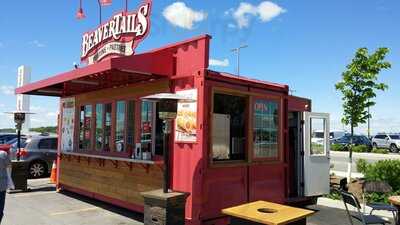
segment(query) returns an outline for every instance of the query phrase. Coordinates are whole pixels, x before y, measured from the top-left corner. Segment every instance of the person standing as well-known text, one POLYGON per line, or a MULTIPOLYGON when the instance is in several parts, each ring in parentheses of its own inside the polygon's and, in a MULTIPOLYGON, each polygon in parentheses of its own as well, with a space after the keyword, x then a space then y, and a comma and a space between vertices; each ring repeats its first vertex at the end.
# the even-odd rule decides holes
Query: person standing
POLYGON ((11 161, 6 151, 0 151, 0 225, 4 214, 5 199, 6 195, 6 191, 8 187, 8 179, 7 168, 11 167, 11 161))

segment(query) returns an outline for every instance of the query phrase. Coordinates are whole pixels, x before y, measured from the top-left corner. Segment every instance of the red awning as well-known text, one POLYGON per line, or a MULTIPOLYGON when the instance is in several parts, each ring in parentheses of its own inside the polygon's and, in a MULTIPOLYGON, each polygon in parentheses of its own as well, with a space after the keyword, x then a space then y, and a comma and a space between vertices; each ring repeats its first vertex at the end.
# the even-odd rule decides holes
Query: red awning
POLYGON ((173 57, 169 52, 164 51, 146 53, 125 57, 113 58, 91 65, 64 73, 33 83, 24 86, 16 89, 16 94, 42 95, 49 96, 68 96, 97 90, 107 88, 122 86, 138 82, 172 76, 174 71, 173 66, 173 57))

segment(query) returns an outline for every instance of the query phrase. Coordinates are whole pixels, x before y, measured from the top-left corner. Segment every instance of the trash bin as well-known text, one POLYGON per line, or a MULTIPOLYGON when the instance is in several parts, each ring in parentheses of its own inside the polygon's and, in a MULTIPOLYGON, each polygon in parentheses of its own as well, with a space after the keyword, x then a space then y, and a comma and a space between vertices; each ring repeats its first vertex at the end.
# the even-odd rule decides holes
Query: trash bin
POLYGON ((186 200, 189 195, 188 193, 175 192, 163 193, 162 189, 157 190, 146 192, 141 193, 144 198, 144 204, 145 202, 144 211, 144 225, 185 225, 185 208, 186 200))
POLYGON ((28 190, 27 186, 28 172, 28 167, 27 162, 23 161, 12 161, 12 171, 11 176, 15 186, 15 190, 21 190, 26 191, 28 190))

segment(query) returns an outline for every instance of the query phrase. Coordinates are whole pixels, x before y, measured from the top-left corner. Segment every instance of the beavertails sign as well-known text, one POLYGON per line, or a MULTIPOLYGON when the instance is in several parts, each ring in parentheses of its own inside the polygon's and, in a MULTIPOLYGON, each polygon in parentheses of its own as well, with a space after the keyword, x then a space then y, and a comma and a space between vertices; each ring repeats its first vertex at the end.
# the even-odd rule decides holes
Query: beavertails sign
POLYGON ((134 54, 134 52, 139 43, 147 36, 150 28, 151 0, 145 0, 141 5, 136 12, 120 12, 113 16, 112 18, 101 25, 93 31, 84 33, 82 38, 81 61, 92 64, 100 61, 108 56, 128 56, 134 54))

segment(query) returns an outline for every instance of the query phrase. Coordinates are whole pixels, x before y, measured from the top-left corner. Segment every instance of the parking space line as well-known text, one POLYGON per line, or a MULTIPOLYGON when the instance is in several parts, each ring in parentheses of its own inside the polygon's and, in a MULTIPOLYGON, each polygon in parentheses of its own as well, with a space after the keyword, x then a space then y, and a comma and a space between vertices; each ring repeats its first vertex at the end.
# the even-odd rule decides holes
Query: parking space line
POLYGON ((71 214, 83 212, 95 210, 99 209, 99 207, 92 207, 88 208, 85 208, 74 210, 60 212, 52 213, 49 215, 54 216, 62 215, 71 214))
POLYGON ((58 192, 55 191, 49 191, 47 192, 30 193, 25 193, 15 194, 11 194, 12 197, 27 197, 40 195, 53 194, 58 192))

